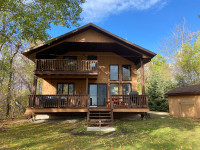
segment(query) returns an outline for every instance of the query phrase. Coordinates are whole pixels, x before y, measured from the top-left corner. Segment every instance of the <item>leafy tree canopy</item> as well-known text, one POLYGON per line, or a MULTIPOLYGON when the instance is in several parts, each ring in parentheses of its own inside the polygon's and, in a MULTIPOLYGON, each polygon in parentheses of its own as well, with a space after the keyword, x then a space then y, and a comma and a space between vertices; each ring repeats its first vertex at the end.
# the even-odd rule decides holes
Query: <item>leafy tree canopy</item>
POLYGON ((9 38, 14 34, 18 34, 22 40, 30 42, 31 39, 34 42, 38 40, 44 41, 50 38, 47 32, 47 29, 50 29, 50 25, 53 24, 67 27, 68 28, 72 26, 78 25, 77 21, 81 19, 79 14, 82 12, 82 8, 80 6, 85 0, 50 0, 46 1, 42 0, 0 0, 0 44, 7 42, 9 40, 14 40, 9 38))
POLYGON ((182 52, 176 54, 178 59, 177 58, 177 62, 175 62, 175 65, 177 69, 177 71, 175 75, 175 77, 178 82, 178 84, 182 86, 187 85, 195 84, 200 83, 200 46, 200 37, 198 37, 194 43, 183 43, 182 46, 182 52))

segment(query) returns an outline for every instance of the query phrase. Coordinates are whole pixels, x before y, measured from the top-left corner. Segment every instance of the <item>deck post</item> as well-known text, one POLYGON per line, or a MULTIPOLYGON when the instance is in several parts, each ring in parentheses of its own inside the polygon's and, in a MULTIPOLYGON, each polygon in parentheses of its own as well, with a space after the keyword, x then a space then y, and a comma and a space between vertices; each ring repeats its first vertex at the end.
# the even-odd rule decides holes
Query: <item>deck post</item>
POLYGON ((38 78, 35 74, 34 77, 33 81, 32 94, 35 95, 36 95, 37 87, 37 80, 38 78))
POLYGON ((86 79, 86 96, 88 93, 88 76, 86 79))
POLYGON ((142 90, 141 88, 142 92, 142 95, 145 95, 145 91, 144 78, 144 63, 142 58, 140 59, 141 69, 141 86, 142 90))

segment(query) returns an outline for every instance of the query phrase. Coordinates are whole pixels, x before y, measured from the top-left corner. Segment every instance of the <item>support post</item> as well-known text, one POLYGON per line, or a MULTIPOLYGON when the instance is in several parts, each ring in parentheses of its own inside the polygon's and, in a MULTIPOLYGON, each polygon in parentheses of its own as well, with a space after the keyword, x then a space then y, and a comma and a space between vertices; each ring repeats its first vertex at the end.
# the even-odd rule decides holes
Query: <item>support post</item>
POLYGON ((88 76, 86 79, 86 96, 88 93, 88 76))
POLYGON ((36 95, 37 87, 37 81, 38 77, 35 75, 34 76, 33 85, 32 90, 32 94, 35 95, 36 95))
POLYGON ((142 58, 140 59, 141 69, 141 86, 142 90, 141 88, 142 92, 142 95, 145 95, 145 91, 144 78, 144 63, 142 58))

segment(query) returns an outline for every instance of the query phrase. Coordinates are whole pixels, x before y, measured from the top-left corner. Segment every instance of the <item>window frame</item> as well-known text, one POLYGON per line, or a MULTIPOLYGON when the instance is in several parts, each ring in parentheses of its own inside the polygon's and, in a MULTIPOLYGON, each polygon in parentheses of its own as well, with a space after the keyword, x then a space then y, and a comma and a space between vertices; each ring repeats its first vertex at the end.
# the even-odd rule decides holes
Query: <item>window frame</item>
MULTIPOLYGON (((123 89, 123 85, 125 84, 129 84, 130 86, 130 93, 132 90, 132 83, 122 83, 122 91, 122 95, 126 95, 123 93, 124 92, 123 89)), ((128 93, 128 95, 129 95, 129 94, 128 93)))
POLYGON ((109 77, 110 81, 119 81, 119 65, 117 64, 110 64, 109 67, 109 77), (111 66, 118 66, 118 79, 116 80, 111 80, 111 66))
POLYGON ((69 92, 69 84, 72 84, 73 86, 73 94, 71 95, 74 95, 75 88, 75 84, 71 82, 58 82, 57 85, 56 91, 57 95, 70 95, 69 92), (58 84, 62 84, 62 93, 63 93, 63 90, 64 84, 68 84, 68 94, 63 94, 58 94, 58 84))
POLYGON ((120 87, 119 83, 110 83, 110 92, 109 92, 111 97, 112 93, 111 95, 111 84, 115 84, 118 85, 118 94, 117 94, 118 96, 120 91, 119 88, 120 88, 119 85, 120 87))
POLYGON ((123 64, 122 67, 122 81, 132 81, 132 76, 131 69, 131 65, 129 64, 123 64), (123 77, 124 73, 123 72, 123 66, 130 66, 130 80, 124 80, 123 77))

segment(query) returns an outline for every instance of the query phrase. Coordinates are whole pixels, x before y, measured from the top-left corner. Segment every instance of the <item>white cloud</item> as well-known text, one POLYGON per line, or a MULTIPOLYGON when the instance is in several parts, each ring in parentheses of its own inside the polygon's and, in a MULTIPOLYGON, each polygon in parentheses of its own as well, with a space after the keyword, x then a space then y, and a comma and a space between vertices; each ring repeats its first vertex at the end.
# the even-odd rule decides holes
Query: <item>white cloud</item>
POLYGON ((121 13, 121 12, 129 10, 136 10, 140 11, 145 10, 152 8, 156 8, 160 9, 166 5, 166 0, 86 0, 82 7, 83 7, 82 17, 84 17, 84 21, 89 22, 96 22, 100 21, 106 17, 110 16, 109 15, 121 13))

